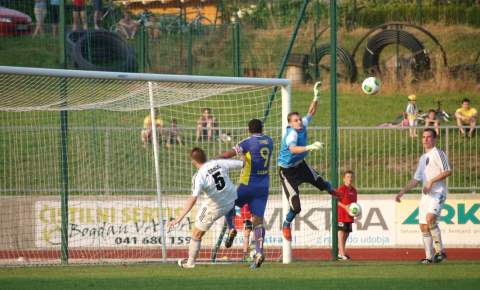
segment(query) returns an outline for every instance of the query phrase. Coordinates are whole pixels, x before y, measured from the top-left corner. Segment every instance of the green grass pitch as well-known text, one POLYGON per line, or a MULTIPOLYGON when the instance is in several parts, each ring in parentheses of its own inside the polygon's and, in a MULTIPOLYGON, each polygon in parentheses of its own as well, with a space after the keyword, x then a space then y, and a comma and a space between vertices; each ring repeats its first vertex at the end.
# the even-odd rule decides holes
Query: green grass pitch
POLYGON ((350 289, 354 290, 369 289, 479 289, 480 277, 480 261, 449 261, 445 263, 432 265, 421 265, 411 261, 389 262, 298 262, 288 265, 267 262, 261 269, 251 270, 246 264, 223 265, 199 265, 194 269, 181 269, 173 264, 162 265, 158 264, 119 266, 90 266, 11 268, 0 269, 0 290, 16 289, 54 290, 75 289, 134 289, 138 290, 155 289, 220 289, 225 290, 248 289, 350 289))

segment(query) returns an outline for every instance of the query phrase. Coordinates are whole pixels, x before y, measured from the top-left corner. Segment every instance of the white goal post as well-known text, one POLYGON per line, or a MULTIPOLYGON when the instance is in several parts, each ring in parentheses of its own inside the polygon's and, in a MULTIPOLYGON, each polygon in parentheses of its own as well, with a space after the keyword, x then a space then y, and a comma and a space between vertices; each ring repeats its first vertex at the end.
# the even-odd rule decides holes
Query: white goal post
MULTIPOLYGON (((30 226, 34 236, 21 236, 12 229, 7 230, 8 235, 16 235, 25 242, 15 246, 11 237, 0 235, 0 251, 15 251, 11 262, 27 260, 32 263, 55 263, 58 257, 51 258, 40 250, 58 249, 58 242, 45 241, 46 237, 56 236, 58 232, 40 233, 50 224, 40 225, 36 214, 42 217, 53 216, 64 210, 69 213, 69 219, 78 218, 79 222, 68 221, 69 246, 79 251, 78 258, 81 262, 90 258, 107 261, 106 257, 96 258, 98 249, 112 250, 112 260, 124 259, 141 260, 146 256, 165 261, 181 253, 182 245, 178 245, 175 237, 167 236, 164 227, 167 218, 178 208, 176 204, 190 181, 192 169, 185 157, 187 151, 198 144, 208 148, 211 157, 228 149, 246 136, 246 124, 251 117, 267 120, 268 130, 274 134, 274 146, 278 149, 287 124, 287 116, 291 108, 291 85, 289 80, 270 78, 249 78, 84 71, 0 66, 0 118, 5 121, 1 124, 0 138, 11 141, 9 156, 0 166, 7 168, 5 181, 0 182, 0 199, 7 204, 19 199, 27 200, 33 214, 11 217, 25 220, 22 225, 30 226), (59 206, 56 175, 60 171, 57 136, 59 119, 55 112, 70 111, 73 119, 68 125, 73 127, 68 134, 70 149, 68 162, 72 163, 68 169, 72 194, 70 204, 77 208, 61 209, 54 207, 59 206), (161 221, 155 231, 160 237, 122 235, 109 242, 99 235, 100 229, 106 231, 107 220, 111 221, 111 228, 128 231, 115 214, 122 215, 122 222, 140 227, 137 221, 142 214, 153 219, 157 213, 161 221), (129 123, 144 117, 147 111, 152 121, 161 117, 163 126, 151 121, 151 149, 142 146, 135 129, 129 123), (207 134, 207 127, 199 129, 199 111, 211 107, 220 125, 207 134), (146 195, 153 186, 159 213, 148 212, 150 198, 146 195), (182 141, 171 140, 172 129, 166 128, 167 121, 172 128, 181 122, 182 141), (161 247, 161 256, 144 251, 142 245, 152 248, 153 244, 161 247), (84 231, 96 229, 89 241, 76 240, 84 231), (86 227, 91 209, 95 226, 86 227), (55 167, 43 173, 37 170, 50 164, 55 167), (169 241, 174 245, 179 251, 169 251, 169 241), (32 174, 21 169, 31 167, 32 174), (111 124, 128 124, 123 127, 111 124), (281 132, 274 131, 281 126, 281 132)), ((292 259, 290 242, 283 241, 281 252, 267 257, 289 263, 292 259)), ((276 152, 271 159, 271 187, 281 188, 276 171, 276 152)), ((288 202, 282 193, 283 213, 288 212, 288 202)), ((210 244, 201 245, 211 247, 217 237, 212 235, 210 244)), ((59 220, 51 221, 58 229, 59 220)), ((232 253, 222 252, 227 258, 232 253)), ((74 251, 70 258, 77 256, 74 251)))

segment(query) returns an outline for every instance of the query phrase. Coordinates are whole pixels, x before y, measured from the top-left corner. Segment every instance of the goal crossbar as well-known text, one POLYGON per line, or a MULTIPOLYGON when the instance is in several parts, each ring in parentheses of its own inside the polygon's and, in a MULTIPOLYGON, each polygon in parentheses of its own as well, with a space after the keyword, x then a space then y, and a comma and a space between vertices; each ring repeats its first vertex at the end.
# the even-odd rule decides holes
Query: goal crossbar
POLYGON ((107 79, 112 80, 135 81, 169 82, 183 82, 194 83, 215 84, 238 85, 269 86, 290 86, 291 81, 287 79, 269 78, 233 77, 205 76, 160 74, 142 73, 129 73, 117 72, 95 71, 69 70, 22 67, 0 66, 0 74, 6 74, 29 75, 41 76, 56 77, 86 78, 107 79))

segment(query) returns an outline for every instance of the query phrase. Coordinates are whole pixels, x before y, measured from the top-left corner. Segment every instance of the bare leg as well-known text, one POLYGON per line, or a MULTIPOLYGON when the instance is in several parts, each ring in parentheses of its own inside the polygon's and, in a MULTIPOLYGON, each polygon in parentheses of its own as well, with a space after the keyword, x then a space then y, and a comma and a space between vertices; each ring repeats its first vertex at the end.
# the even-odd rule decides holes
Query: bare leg
POLYGON ((346 255, 346 242, 348 238, 349 234, 350 233, 340 230, 338 232, 338 241, 339 255, 344 256, 346 255))
POLYGON ((101 11, 95 10, 94 15, 94 28, 98 30, 99 29, 100 29, 99 23, 102 15, 101 11))
POLYGON ((203 127, 201 123, 199 122, 197 122, 196 138, 196 142, 198 142, 200 138, 201 131, 203 127))
POLYGON ((468 132, 469 137, 472 137, 475 130, 476 122, 475 116, 474 118, 473 116, 470 120, 470 124, 469 133, 468 132))
POLYGON ((78 31, 79 14, 79 13, 75 11, 73 13, 73 31, 78 31))
POLYGON ((88 26, 86 13, 85 11, 81 11, 80 14, 81 17, 83 30, 88 30, 88 26))
POLYGON ((456 122, 457 120, 457 126, 458 126, 462 136, 466 135, 465 134, 465 131, 463 127, 463 123, 461 119, 457 117, 456 122))

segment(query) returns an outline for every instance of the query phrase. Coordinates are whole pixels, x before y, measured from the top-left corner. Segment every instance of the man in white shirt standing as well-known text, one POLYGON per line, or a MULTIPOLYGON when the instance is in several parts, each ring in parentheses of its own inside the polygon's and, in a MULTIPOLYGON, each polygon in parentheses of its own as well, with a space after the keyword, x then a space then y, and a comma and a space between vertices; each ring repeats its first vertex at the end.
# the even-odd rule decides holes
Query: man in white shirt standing
POLYGON ((448 191, 446 184, 446 179, 452 173, 447 156, 443 151, 435 147, 437 134, 431 127, 424 130, 422 137, 422 142, 425 152, 420 158, 418 166, 414 176, 400 192, 396 196, 396 201, 400 202, 403 195, 407 192, 415 187, 422 181, 422 195, 419 207, 419 219, 420 229, 422 233, 426 256, 426 258, 419 261, 424 264, 437 263, 446 259, 446 255, 443 248, 440 229, 438 225, 437 220, 443 207, 448 191), (435 254, 432 253, 434 248, 435 254))
POLYGON ((192 164, 198 169, 197 173, 192 177, 192 195, 187 201, 179 217, 168 223, 169 230, 177 224, 188 214, 195 204, 201 192, 204 192, 206 198, 198 212, 192 232, 192 238, 189 246, 188 259, 180 259, 177 264, 183 268, 195 268, 195 261, 198 256, 201 244, 201 240, 206 231, 212 226, 215 221, 224 216, 233 208, 237 195, 236 187, 229 178, 228 173, 228 169, 239 169, 243 167, 243 161, 237 160, 228 160, 224 159, 218 160, 211 160, 207 162, 207 158, 205 152, 201 149, 196 147, 192 149, 190 156, 192 164))

